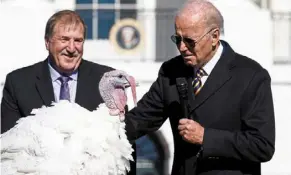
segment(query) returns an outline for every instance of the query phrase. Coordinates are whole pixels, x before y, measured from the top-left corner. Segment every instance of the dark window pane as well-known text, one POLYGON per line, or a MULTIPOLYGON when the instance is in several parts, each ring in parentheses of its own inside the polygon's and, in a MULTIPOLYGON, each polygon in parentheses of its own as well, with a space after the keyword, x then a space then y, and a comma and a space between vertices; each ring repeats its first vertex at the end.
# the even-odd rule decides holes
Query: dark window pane
POLYGON ((92 24, 93 16, 93 11, 91 10, 76 10, 77 13, 81 16, 84 21, 86 26, 87 26, 87 30, 86 39, 92 39, 93 37, 93 22, 92 24))
POLYGON ((136 18, 137 14, 137 10, 126 10, 122 9, 124 10, 120 10, 120 19, 129 18, 137 19, 136 18))
POLYGON ((87 4, 94 3, 92 1, 94 0, 76 0, 76 4, 87 4))
POLYGON ((120 3, 123 4, 136 4, 136 0, 120 0, 120 3))
POLYGON ((115 3, 115 0, 98 0, 98 3, 103 4, 110 4, 115 3))
POLYGON ((98 10, 98 38, 101 39, 108 39, 109 37, 109 33, 111 28, 115 22, 115 10, 98 10))

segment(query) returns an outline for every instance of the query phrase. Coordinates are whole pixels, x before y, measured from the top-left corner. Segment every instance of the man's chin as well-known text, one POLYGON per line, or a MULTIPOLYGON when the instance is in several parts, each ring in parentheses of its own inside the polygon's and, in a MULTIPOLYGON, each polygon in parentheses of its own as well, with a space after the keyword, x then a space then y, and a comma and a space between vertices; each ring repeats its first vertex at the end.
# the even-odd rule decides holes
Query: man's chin
POLYGON ((194 66, 195 64, 190 60, 184 59, 184 61, 185 65, 190 66, 194 66))
POLYGON ((64 62, 71 63, 75 61, 76 58, 77 60, 77 57, 71 57, 64 55, 62 55, 62 59, 64 62))
POLYGON ((61 67, 61 72, 65 73, 66 74, 71 74, 76 71, 77 68, 75 67, 69 66, 71 67, 66 66, 62 66, 64 67, 61 67))

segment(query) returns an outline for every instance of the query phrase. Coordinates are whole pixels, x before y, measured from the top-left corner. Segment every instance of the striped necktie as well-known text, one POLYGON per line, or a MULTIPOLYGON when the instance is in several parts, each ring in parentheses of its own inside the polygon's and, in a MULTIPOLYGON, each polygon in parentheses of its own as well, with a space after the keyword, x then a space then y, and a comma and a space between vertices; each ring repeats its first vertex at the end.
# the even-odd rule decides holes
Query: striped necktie
POLYGON ((196 73, 196 75, 192 83, 193 88, 195 96, 196 95, 200 92, 200 91, 202 87, 202 83, 201 78, 206 75, 208 74, 201 68, 199 68, 196 73))

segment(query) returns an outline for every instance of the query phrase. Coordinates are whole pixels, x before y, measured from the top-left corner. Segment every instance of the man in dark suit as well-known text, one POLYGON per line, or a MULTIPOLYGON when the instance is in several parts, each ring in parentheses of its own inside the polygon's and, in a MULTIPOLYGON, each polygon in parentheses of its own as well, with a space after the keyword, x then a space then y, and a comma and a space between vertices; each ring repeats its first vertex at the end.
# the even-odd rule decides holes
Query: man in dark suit
MULTIPOLYGON (((84 22, 76 12, 68 10, 64 10, 56 13, 48 20, 45 32, 45 44, 49 54, 46 60, 27 67, 16 70, 7 75, 3 91, 3 95, 1 105, 1 134, 14 126, 19 118, 28 116, 34 108, 39 108, 44 105, 49 107, 53 101, 66 100, 77 103, 81 106, 91 111, 97 108, 99 104, 103 102, 99 92, 99 82, 104 73, 114 69, 109 67, 93 63, 82 59, 84 42, 86 33, 86 28, 84 22)), ((135 175, 135 163, 131 164, 131 173, 135 175)))
POLYGON ((98 84, 101 78, 104 73, 113 69, 109 67, 93 63, 82 59, 85 36, 86 31, 84 21, 73 11, 65 10, 56 13, 48 20, 45 33, 45 44, 49 54, 46 60, 27 67, 16 70, 7 75, 5 84, 4 86, 1 107, 1 134, 14 126, 16 121, 21 117, 28 116, 33 108, 38 108, 43 105, 48 106, 54 101, 59 101, 61 97, 61 89, 66 84, 62 84, 61 77, 68 77, 69 79, 67 83, 67 100, 78 103, 89 110, 94 110, 99 104, 103 102, 99 93, 98 84))
POLYGON ((271 86, 271 80, 268 72, 253 60, 235 52, 227 42, 220 40, 220 32, 223 27, 223 18, 218 9, 209 2, 201 0, 189 0, 177 14, 175 20, 176 34, 171 37, 182 54, 162 64, 157 79, 148 91, 138 103, 137 107, 133 109, 126 115, 127 131, 129 140, 135 140, 143 135, 157 130, 169 116, 173 134, 175 151, 172 171, 172 175, 215 175, 219 174, 238 175, 246 174, 251 175, 261 175, 261 163, 268 161, 272 158, 275 148, 275 128, 274 113, 271 86), (176 78, 184 78, 188 89, 186 105, 188 116, 183 116, 185 112, 181 108, 181 103, 176 82, 176 78))

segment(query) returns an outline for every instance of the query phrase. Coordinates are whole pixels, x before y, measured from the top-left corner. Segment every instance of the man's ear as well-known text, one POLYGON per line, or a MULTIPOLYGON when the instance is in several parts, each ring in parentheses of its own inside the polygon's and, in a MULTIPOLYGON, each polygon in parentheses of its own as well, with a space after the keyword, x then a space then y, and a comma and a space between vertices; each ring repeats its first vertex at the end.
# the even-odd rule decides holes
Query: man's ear
POLYGON ((47 38, 45 38, 45 46, 48 51, 49 49, 49 39, 47 38))
POLYGON ((212 45, 215 46, 216 46, 220 39, 220 31, 218 28, 213 30, 215 31, 212 33, 212 45))

